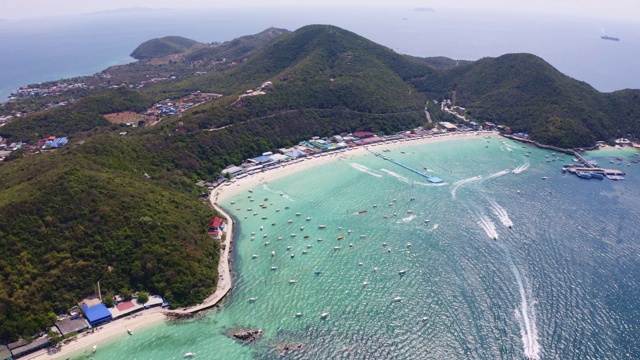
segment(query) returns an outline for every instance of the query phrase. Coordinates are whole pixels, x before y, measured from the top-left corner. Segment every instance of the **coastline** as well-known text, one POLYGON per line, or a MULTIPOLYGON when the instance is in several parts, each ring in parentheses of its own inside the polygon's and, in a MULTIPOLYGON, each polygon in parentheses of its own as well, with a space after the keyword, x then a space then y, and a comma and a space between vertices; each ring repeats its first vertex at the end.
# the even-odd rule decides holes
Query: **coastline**
MULTIPOLYGON (((122 319, 118 319, 98 327, 96 332, 89 332, 81 333, 76 339, 61 347, 57 353, 48 353, 46 349, 28 355, 23 359, 44 358, 56 359, 61 358, 67 358, 72 355, 78 355, 96 345, 102 344, 119 336, 127 336, 127 330, 131 329, 135 336, 136 331, 165 321, 167 313, 180 314, 191 314, 211 308, 219 304, 232 289, 231 267, 230 260, 234 237, 234 224, 231 216, 218 203, 256 186, 325 164, 344 159, 348 159, 355 156, 370 155, 364 145, 341 152, 325 153, 325 156, 309 157, 288 163, 278 168, 248 176, 227 185, 220 186, 211 191, 209 199, 212 205, 225 219, 227 226, 224 247, 220 257, 218 272, 219 279, 217 289, 206 299, 201 303, 192 307, 170 310, 159 308, 148 309, 129 317, 122 319)), ((472 132, 468 133, 448 133, 433 137, 416 138, 393 142, 378 143, 367 146, 378 150, 392 149, 406 147, 412 144, 422 144, 474 138, 484 135, 500 135, 496 132, 472 132)))

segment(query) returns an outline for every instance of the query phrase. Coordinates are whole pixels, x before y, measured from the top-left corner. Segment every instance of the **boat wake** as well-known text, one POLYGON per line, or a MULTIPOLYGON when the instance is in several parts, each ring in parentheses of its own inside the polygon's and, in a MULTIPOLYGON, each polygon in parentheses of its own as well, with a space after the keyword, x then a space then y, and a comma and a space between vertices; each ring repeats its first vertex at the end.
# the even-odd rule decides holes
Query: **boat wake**
MULTIPOLYGON (((413 181, 403 176, 392 171, 388 170, 384 168, 379 169, 385 173, 395 178, 404 183, 409 184, 413 184, 423 186, 431 186, 434 184, 415 181, 413 181)), ((436 184, 438 185, 442 184, 441 182, 440 184, 436 184)))
POLYGON ((530 167, 530 165, 527 161, 525 164, 521 165, 512 171, 513 174, 518 174, 526 170, 530 167))
POLYGON ((525 357, 529 359, 540 360, 541 347, 538 341, 538 336, 536 324, 536 319, 534 306, 535 302, 531 302, 527 299, 532 297, 531 291, 527 285, 527 289, 525 289, 520 273, 512 261, 511 263, 511 269, 515 276, 518 285, 521 302, 520 307, 514 310, 516 318, 519 322, 525 357))
POLYGON ((482 179, 482 176, 479 175, 471 178, 460 180, 452 184, 451 192, 452 198, 453 199, 455 200, 457 190, 463 185, 468 183, 470 182, 477 181, 482 179))
POLYGON ((350 163, 350 164, 353 168, 357 170, 376 177, 381 178, 383 177, 383 175, 376 173, 369 168, 363 165, 356 163, 350 163))
POLYGON ((489 200, 490 203, 492 208, 493 213, 496 215, 504 226, 511 227, 514 225, 510 218, 509 217, 507 211, 496 202, 492 200, 489 200))
POLYGON ((415 219, 416 217, 416 215, 411 215, 409 216, 402 219, 401 218, 401 222, 406 223, 407 223, 415 219))
POLYGON ((504 170, 490 175, 485 178, 484 181, 491 179, 496 178, 498 177, 509 173, 509 170, 504 170))
POLYGON ((270 188, 269 187, 267 184, 262 184, 262 188, 268 192, 275 194, 279 194, 281 197, 286 199, 290 201, 295 201, 292 199, 286 194, 280 191, 277 191, 270 188))
POLYGON ((497 240, 498 235, 496 230, 495 225, 489 218, 483 215, 480 215, 478 224, 479 224, 489 237, 495 240, 497 240))

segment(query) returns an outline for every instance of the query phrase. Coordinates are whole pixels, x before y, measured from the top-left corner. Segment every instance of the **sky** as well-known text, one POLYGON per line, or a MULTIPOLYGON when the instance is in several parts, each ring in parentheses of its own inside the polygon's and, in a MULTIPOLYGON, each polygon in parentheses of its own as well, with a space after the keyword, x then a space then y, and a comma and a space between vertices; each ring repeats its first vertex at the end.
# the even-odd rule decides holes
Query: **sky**
POLYGON ((170 9, 219 8, 228 7, 239 8, 284 7, 310 8, 315 7, 349 8, 360 7, 389 7, 413 9, 420 7, 431 8, 459 8, 547 13, 566 15, 611 19, 620 19, 640 21, 640 1, 636 0, 366 0, 255 0, 244 0, 240 2, 229 2, 206 0, 113 0, 105 1, 83 0, 3 0, 0 15, 1 20, 13 20, 51 16, 71 15, 136 7, 170 9))

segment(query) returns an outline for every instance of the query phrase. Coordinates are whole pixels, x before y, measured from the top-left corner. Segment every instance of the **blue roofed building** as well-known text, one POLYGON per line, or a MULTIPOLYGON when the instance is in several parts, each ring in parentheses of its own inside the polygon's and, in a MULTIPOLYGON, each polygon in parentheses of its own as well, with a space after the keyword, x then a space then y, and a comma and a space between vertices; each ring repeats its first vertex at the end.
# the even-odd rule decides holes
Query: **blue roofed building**
POLYGON ((58 148, 62 147, 68 143, 68 138, 66 137, 60 137, 58 138, 57 138, 51 142, 51 148, 58 148))
POLYGON ((85 304, 82 305, 81 308, 85 316, 91 327, 93 327, 112 320, 112 315, 107 308, 103 303, 100 303, 89 308, 89 305, 85 304))
POLYGON ((270 158, 270 156, 263 155, 252 159, 253 160, 258 164, 264 164, 269 163, 274 161, 270 158))

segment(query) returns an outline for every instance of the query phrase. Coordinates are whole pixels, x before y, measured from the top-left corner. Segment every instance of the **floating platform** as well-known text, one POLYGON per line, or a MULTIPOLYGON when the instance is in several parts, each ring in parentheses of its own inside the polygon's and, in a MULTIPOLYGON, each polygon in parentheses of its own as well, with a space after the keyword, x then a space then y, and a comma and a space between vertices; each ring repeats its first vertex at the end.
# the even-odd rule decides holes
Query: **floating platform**
POLYGON ((434 176, 430 176, 417 170, 412 168, 397 161, 393 159, 387 157, 379 153, 377 153, 373 151, 368 148, 365 149, 376 156, 402 167, 419 175, 426 178, 429 182, 434 183, 442 183, 443 181, 442 179, 434 176))

